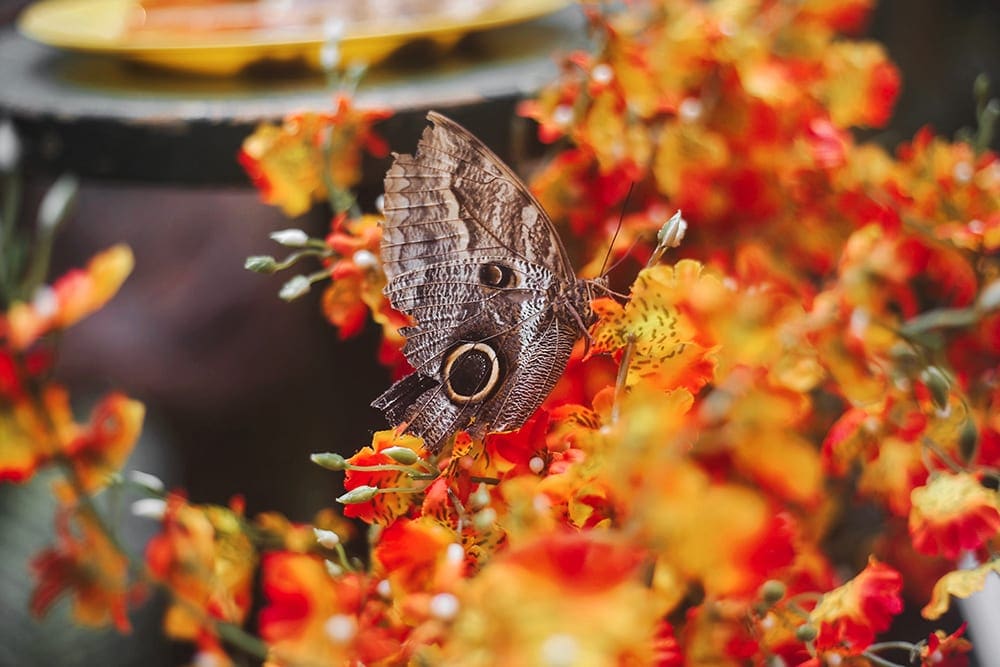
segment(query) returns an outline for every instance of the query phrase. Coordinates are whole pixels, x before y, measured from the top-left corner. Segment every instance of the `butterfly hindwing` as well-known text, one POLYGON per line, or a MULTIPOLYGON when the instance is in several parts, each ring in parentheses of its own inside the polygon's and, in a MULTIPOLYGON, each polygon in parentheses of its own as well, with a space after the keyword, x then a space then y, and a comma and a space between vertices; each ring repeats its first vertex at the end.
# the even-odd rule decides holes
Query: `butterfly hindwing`
POLYGON ((392 421, 406 422, 411 432, 423 436, 428 447, 436 451, 453 431, 466 428, 475 438, 490 431, 516 429, 540 404, 561 374, 581 329, 555 306, 575 280, 561 244, 544 211, 517 176, 473 135, 441 115, 430 113, 431 126, 426 128, 414 155, 397 155, 385 179, 385 217, 381 250, 390 303, 414 321, 403 332, 408 340, 403 351, 416 373, 396 383, 374 402, 392 421))

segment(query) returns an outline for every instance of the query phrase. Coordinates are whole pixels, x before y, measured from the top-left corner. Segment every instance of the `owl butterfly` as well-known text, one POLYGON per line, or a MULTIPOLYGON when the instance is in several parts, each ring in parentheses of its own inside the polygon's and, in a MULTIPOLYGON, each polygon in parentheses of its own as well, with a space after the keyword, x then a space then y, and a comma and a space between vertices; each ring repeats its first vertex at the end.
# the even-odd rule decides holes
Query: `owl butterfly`
POLYGON ((463 428, 476 440, 491 432, 517 430, 545 399, 564 370, 573 347, 595 318, 590 306, 591 293, 605 281, 577 279, 551 221, 524 183, 484 144, 461 126, 433 111, 414 155, 396 155, 386 176, 381 257, 388 281, 385 291, 393 307, 411 317, 415 325, 401 330, 407 340, 403 352, 415 371, 400 380, 373 402, 393 424, 405 423, 408 431, 422 437, 430 451, 439 452, 448 436, 463 428))

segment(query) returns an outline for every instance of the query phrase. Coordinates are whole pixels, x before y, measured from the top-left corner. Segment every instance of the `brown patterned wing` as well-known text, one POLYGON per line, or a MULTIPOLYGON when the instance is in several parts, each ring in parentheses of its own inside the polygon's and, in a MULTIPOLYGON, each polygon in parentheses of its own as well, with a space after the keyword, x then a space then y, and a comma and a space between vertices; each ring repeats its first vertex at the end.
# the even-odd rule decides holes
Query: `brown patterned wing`
POLYGON ((477 437, 490 431, 516 429, 540 404, 560 376, 580 330, 554 306, 576 281, 559 239, 540 205, 514 173, 484 144, 455 123, 433 112, 414 155, 397 155, 385 179, 385 218, 381 252, 388 283, 385 291, 394 307, 412 317, 415 325, 402 331, 408 340, 403 352, 416 371, 394 385, 373 403, 395 423, 407 422, 409 430, 424 437, 428 447, 436 451, 453 431, 464 428, 477 437))

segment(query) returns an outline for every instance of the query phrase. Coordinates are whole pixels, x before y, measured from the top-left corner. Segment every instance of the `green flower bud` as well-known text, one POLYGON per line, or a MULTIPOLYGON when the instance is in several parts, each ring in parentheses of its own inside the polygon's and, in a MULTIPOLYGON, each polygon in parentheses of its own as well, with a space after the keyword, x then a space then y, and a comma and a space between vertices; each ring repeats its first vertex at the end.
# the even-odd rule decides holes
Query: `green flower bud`
POLYGON ((351 490, 337 498, 337 502, 344 504, 357 504, 367 502, 374 498, 379 492, 379 488, 366 485, 362 485, 351 490))
POLYGON ((347 462, 344 457, 338 454, 329 452, 323 453, 315 453, 310 456, 312 462, 325 468, 336 471, 341 471, 347 469, 347 462))
POLYGON ((405 447, 393 446, 385 449, 380 452, 397 462, 404 465, 411 465, 419 460, 418 455, 411 449, 405 447))

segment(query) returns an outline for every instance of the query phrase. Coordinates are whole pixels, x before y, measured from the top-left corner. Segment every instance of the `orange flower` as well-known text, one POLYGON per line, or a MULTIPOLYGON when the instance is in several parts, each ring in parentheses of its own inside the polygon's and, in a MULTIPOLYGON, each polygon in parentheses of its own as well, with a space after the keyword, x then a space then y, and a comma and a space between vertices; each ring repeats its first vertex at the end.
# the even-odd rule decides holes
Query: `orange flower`
POLYGON ((892 617, 902 611, 903 605, 900 595, 902 580, 898 572, 870 557, 867 567, 848 582, 824 595, 819 603, 810 613, 809 622, 820 629, 815 642, 817 649, 845 649, 854 655, 862 652, 874 641, 876 633, 887 630, 892 621, 892 617))
POLYGON ((640 378, 649 379, 662 388, 684 387, 694 393, 712 379, 715 363, 714 359, 715 341, 705 339, 697 327, 688 307, 694 294, 711 289, 718 278, 702 271, 702 266, 696 262, 683 260, 675 266, 660 265, 641 272, 633 285, 631 298, 624 307, 609 299, 599 299, 592 304, 600 319, 592 330, 595 352, 609 352, 621 349, 631 342, 634 346, 634 355, 628 370, 627 385, 634 385, 640 378))
POLYGON ((348 190, 359 182, 362 149, 376 157, 384 157, 387 152, 386 145, 373 130, 373 125, 392 114, 383 110, 358 110, 349 98, 340 94, 335 100, 335 111, 326 113, 306 112, 288 115, 280 127, 263 123, 244 142, 238 158, 265 202, 281 207, 287 216, 293 217, 305 213, 313 203, 329 195, 326 178, 338 190, 348 190))
POLYGON ((969 663, 968 653, 972 650, 972 644, 962 636, 966 627, 964 623, 958 630, 948 636, 943 631, 938 630, 929 635, 927 644, 920 649, 921 667, 966 667, 969 663))
POLYGON ((60 447, 60 432, 66 438, 73 438, 78 431, 68 404, 68 395, 64 389, 56 385, 49 385, 42 393, 42 403, 49 419, 40 414, 32 402, 23 398, 8 405, 0 405, 0 476, 0 481, 24 482, 32 477, 38 467, 50 459, 60 447), (50 427, 55 428, 56 433, 50 433, 50 427))
POLYGON ((175 599, 165 618, 165 632, 171 637, 194 640, 203 632, 213 633, 212 619, 238 624, 244 621, 250 605, 253 573, 256 562, 255 550, 240 526, 241 518, 237 512, 222 507, 189 505, 180 495, 173 494, 168 497, 162 532, 147 543, 146 560, 151 575, 169 587, 175 599))
POLYGON ((276 552, 265 555, 262 565, 263 590, 267 602, 259 616, 260 634, 269 645, 269 655, 266 664, 270 667, 354 664, 378 665, 399 664, 402 635, 393 631, 384 615, 384 604, 364 577, 354 573, 332 578, 319 557, 285 552, 276 552))
POLYGON ((640 581, 638 568, 646 554, 614 534, 588 531, 575 533, 550 533, 524 543, 491 561, 459 594, 457 616, 436 663, 445 665, 552 664, 606 665, 611 664, 650 664, 663 646, 662 608, 653 592, 640 581))
POLYGON ((546 443, 546 437, 550 424, 549 412, 541 408, 515 432, 493 434, 487 438, 484 445, 487 456, 491 456, 491 464, 506 477, 528 474, 539 474, 543 469, 531 467, 547 464, 548 454, 546 443))
POLYGON ((452 570, 448 578, 455 578, 463 572, 464 552, 457 543, 455 533, 426 516, 413 521, 402 519, 396 521, 384 529, 373 551, 373 557, 378 571, 388 578, 395 592, 416 592, 430 590, 449 582, 440 580, 445 571, 452 570))
POLYGON ((911 496, 913 505, 909 517, 909 528, 915 548, 922 553, 941 554, 950 559, 957 558, 962 551, 977 549, 1000 532, 1000 503, 997 492, 984 487, 974 475, 967 473, 940 473, 931 478, 927 485, 914 489, 911 496))
POLYGON ((61 509, 56 518, 57 545, 38 554, 32 561, 32 569, 38 581, 30 602, 32 613, 38 616, 44 615, 55 601, 63 594, 70 593, 73 597, 73 616, 83 625, 102 626, 112 621, 121 632, 129 631, 130 624, 126 614, 131 591, 128 575, 128 561, 89 513, 81 512, 73 514, 61 509), (73 532, 74 522, 79 533, 73 532))
MULTIPOLYGON (((344 505, 344 516, 360 519, 368 523, 387 524, 404 515, 421 501, 418 493, 392 491, 374 494, 368 501, 344 505)), ((375 432, 371 447, 363 447, 347 461, 353 466, 372 466, 399 465, 382 451, 390 447, 404 447, 419 453, 423 447, 423 442, 420 438, 409 435, 398 435, 392 430, 375 432)), ((417 483, 403 471, 393 470, 348 470, 344 479, 345 490, 349 492, 360 487, 368 487, 382 489, 409 489, 417 483)))
POLYGON ((66 445, 65 452, 84 491, 92 492, 106 485, 110 475, 119 471, 131 453, 140 432, 145 411, 143 404, 128 398, 121 394, 115 393, 105 397, 92 413, 90 424, 75 438, 66 445))
POLYGON ((92 258, 85 269, 73 270, 56 280, 50 288, 41 288, 31 303, 14 302, 4 317, 0 315, 0 340, 6 339, 15 350, 24 350, 46 333, 68 327, 99 309, 113 297, 132 269, 134 260, 131 250, 126 245, 116 245, 92 258))

